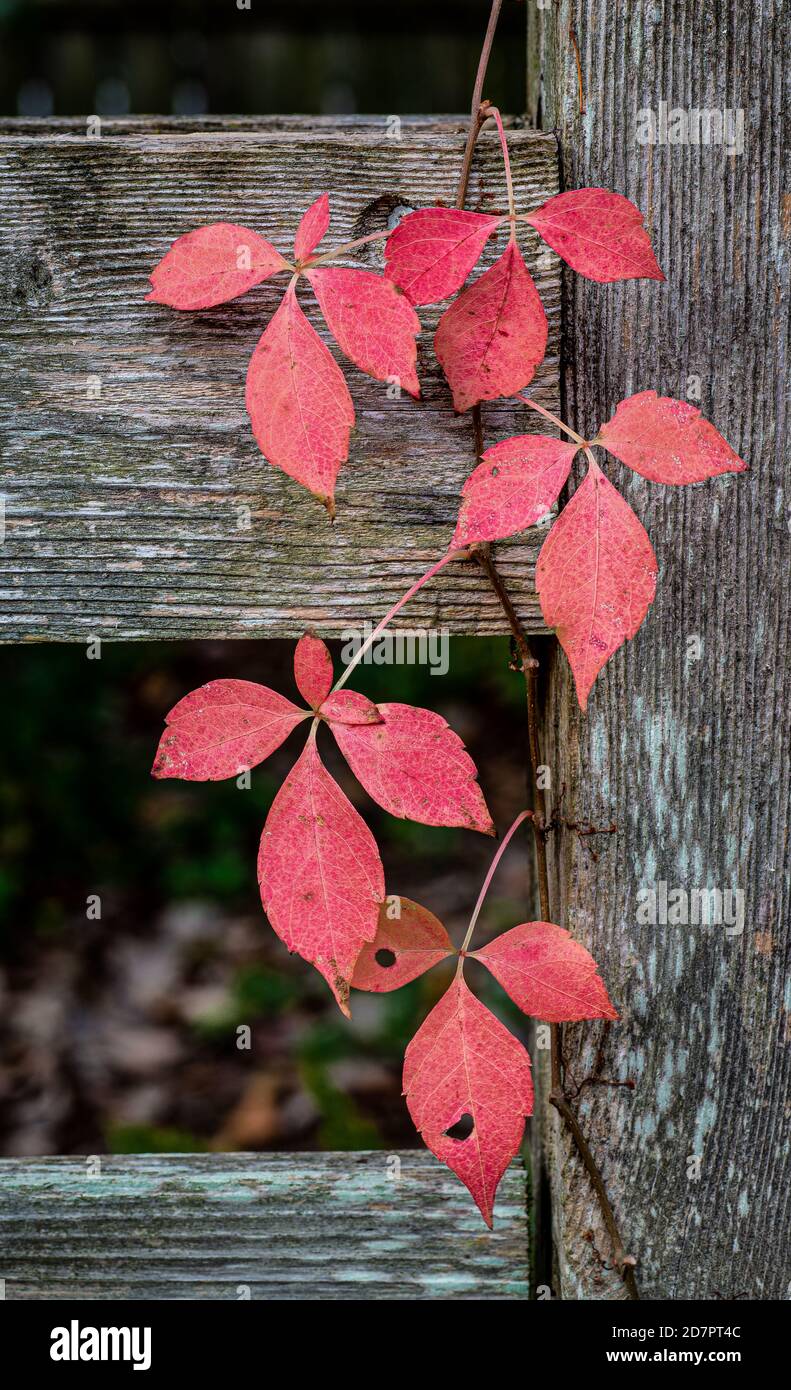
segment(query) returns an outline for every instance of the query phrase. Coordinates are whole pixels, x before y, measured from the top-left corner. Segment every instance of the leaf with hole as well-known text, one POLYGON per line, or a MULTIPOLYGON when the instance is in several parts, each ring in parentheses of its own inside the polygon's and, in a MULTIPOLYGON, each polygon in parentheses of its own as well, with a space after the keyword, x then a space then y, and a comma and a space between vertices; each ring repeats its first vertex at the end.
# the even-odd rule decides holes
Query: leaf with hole
POLYGON ((352 988, 373 992, 390 992, 417 978, 454 952, 452 944, 442 923, 427 909, 405 897, 397 898, 398 916, 391 916, 394 906, 393 899, 389 897, 380 909, 377 933, 373 942, 364 946, 357 961, 352 981, 352 988))
POLYGON ((533 1110, 533 1089, 529 1056, 519 1041, 473 996, 463 978, 458 975, 407 1047, 404 1064, 403 1087, 409 1112, 426 1145, 467 1185, 487 1224, 491 1227, 495 1194, 501 1177, 520 1146, 525 1120, 533 1110), (458 1138, 452 1132, 464 1120, 458 1138))
POLYGON ((438 714, 404 705, 374 705, 362 692, 332 688, 333 666, 330 652, 322 640, 310 632, 301 638, 294 653, 296 686, 311 708, 306 711, 271 689, 243 680, 216 680, 184 697, 170 712, 153 767, 154 777, 199 780, 230 778, 256 765, 274 751, 298 724, 313 717, 315 721, 305 749, 274 799, 263 833, 259 857, 261 897, 273 927, 289 948, 315 964, 329 983, 342 1009, 348 1012, 348 993, 355 965, 365 943, 373 941, 384 891, 382 867, 375 843, 364 821, 324 766, 317 751, 316 734, 322 723, 331 729, 362 785, 392 813, 429 824, 461 825, 488 833, 494 832, 476 777, 476 768, 460 740, 438 714), (384 741, 369 736, 385 730, 384 741))
POLYGON ((595 961, 586 948, 572 938, 568 931, 552 923, 539 921, 520 924, 469 955, 485 965, 523 1012, 546 1022, 578 1021, 597 1018, 616 1020, 618 1015, 611 1003, 595 961))

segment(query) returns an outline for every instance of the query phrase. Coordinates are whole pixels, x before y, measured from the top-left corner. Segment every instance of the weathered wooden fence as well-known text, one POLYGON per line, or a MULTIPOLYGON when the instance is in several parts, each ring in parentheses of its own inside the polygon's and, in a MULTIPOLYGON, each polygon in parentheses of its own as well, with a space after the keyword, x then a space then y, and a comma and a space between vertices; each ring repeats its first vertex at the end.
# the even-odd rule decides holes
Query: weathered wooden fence
MULTIPOLYGON (((791 1268, 788 1132, 791 1020, 789 1009, 789 599, 787 457, 784 400, 788 343, 788 196, 782 194, 789 28, 781 3, 705 0, 601 5, 592 0, 561 0, 542 16, 543 122, 558 133, 563 187, 602 185, 624 193, 645 211, 667 283, 600 287, 569 274, 565 279, 562 387, 567 420, 591 432, 622 397, 644 388, 694 400, 751 466, 748 474, 692 488, 662 488, 619 470, 618 484, 646 522, 661 568, 657 597, 642 632, 608 667, 584 718, 577 712, 565 662, 556 652, 547 678, 546 721, 552 768, 576 814, 616 818, 620 831, 596 863, 566 838, 554 860, 556 913, 594 952, 624 1014, 608 1040, 605 1071, 636 1082, 636 1091, 586 1087, 581 1108, 639 1269, 642 1293, 653 1298, 788 1297, 791 1268), (734 889, 744 893, 744 929, 637 924, 637 890, 663 883, 673 887, 734 889), (743 148, 730 154, 722 143, 640 144, 650 108, 659 127, 660 102, 669 110, 743 113, 743 148), (581 113, 572 33, 579 44, 585 111, 581 113)), ((561 1282, 565 1297, 615 1296, 618 1286, 598 1265, 608 1250, 585 1177, 553 1121, 549 1140, 561 1282)), ((584 1075, 594 1029, 567 1029, 571 1070, 584 1075)))
MULTIPOLYGON (((301 212, 323 189, 330 189, 335 244, 384 227, 405 208, 453 198, 465 140, 465 120, 404 120, 399 139, 382 119, 209 119, 112 121, 91 141, 84 121, 12 122, 0 127, 0 336, 4 358, 2 440, 5 529, 0 639, 14 641, 297 635, 313 623, 327 636, 381 614, 447 546, 475 448, 471 421, 454 415, 430 347, 437 311, 426 310, 419 358, 424 401, 390 400, 386 387, 348 369, 358 419, 350 458, 341 476, 335 525, 304 491, 263 461, 243 409, 246 363, 280 292, 270 283, 231 305, 187 316, 145 303, 148 274, 174 236, 204 222, 223 219, 252 225, 287 250, 301 212)), ((235 1297, 236 1284, 251 1285, 251 1297, 526 1297, 528 1253, 524 1171, 514 1166, 498 1204, 496 1234, 490 1239, 459 1183, 426 1155, 409 1154, 393 1183, 384 1155, 105 1160, 101 1176, 91 1176, 81 1158, 0 1162, 0 1270, 8 1297, 235 1297)), ((410 605, 406 623, 443 623, 458 633, 500 631, 499 610, 476 567, 459 565, 450 585, 439 580, 410 605)), ((525 206, 541 202, 558 188, 555 138, 514 128, 511 139, 516 186, 525 206)), ((531 265, 551 321, 550 351, 535 383, 536 398, 557 409, 560 277, 554 257, 533 241, 531 265)), ((501 566, 529 628, 544 629, 532 586, 540 530, 502 551, 501 566)), ((470 192, 482 208, 501 206, 504 190, 497 141, 481 139, 470 192)), ((528 412, 502 402, 492 407, 487 423, 499 436, 535 426, 528 412)), ((354 263, 381 265, 380 242, 354 263)))
MULTIPOLYGON (((551 318, 550 354, 534 389, 589 434, 622 397, 642 388, 695 399, 752 467, 749 474, 683 490, 618 479, 648 526, 662 569, 658 598, 643 629, 600 678, 586 717, 578 715, 564 660, 547 638, 544 707, 549 766, 571 817, 617 819, 619 832, 594 861, 568 836, 553 849, 554 914, 594 951, 623 1016, 606 1041, 604 1072, 637 1088, 586 1087, 579 1104, 647 1297, 781 1297, 787 1292, 789 1007, 786 992, 789 741, 786 640, 789 608, 782 393, 788 317, 787 206, 780 201, 785 30, 779 4, 708 0, 602 6, 590 0, 563 0, 532 15, 532 103, 547 133, 511 132, 518 198, 527 207, 561 186, 604 185, 631 197, 643 209, 668 282, 597 286, 567 275, 561 304, 555 259, 533 244, 531 264, 551 318), (658 884, 744 893, 743 930, 638 923, 638 892, 658 884), (639 143, 637 113, 661 106, 743 111, 744 146, 639 143)), ((426 402, 388 401, 383 389, 350 372, 359 424, 333 530, 300 490, 261 461, 243 410, 243 371, 276 292, 266 284, 241 302, 188 317, 143 304, 147 271, 174 235, 218 216, 247 223, 285 246, 301 207, 329 187, 337 240, 387 225, 400 208, 453 198, 464 123, 410 120, 392 141, 382 121, 115 122, 93 143, 77 123, 2 127, 2 247, 5 542, 0 619, 5 640, 297 634, 310 621, 331 636, 352 619, 378 615, 444 547, 473 448, 470 420, 454 417, 430 352, 432 314, 425 313, 421 366, 426 402)), ((621 1297, 589 1185, 552 1113, 547 1112, 539 1161, 549 1161, 557 1258, 555 1293, 567 1298, 621 1297)), ((462 567, 422 593, 403 619, 476 634, 501 630, 500 616, 478 574, 462 567)), ((531 581, 538 538, 498 548, 498 564, 531 631, 543 631, 531 581)), ((4 1212, 28 1232, 36 1164, 6 1167, 4 1212)), ((476 158, 470 206, 502 203, 498 151, 485 135, 476 158)), ((589 1026, 565 1030, 571 1074, 585 1074, 598 1033, 589 1026)), ((483 411, 487 440, 530 425, 501 402, 483 411)), ((437 1207, 427 1188, 422 1215, 434 1231, 437 1207)))
POLYGON ((162 1156, 4 1160, 0 1166, 0 1272, 7 1299, 263 1299, 312 1300, 407 1299, 520 1299, 528 1294, 527 1217, 523 1168, 516 1163, 506 1176, 498 1198, 497 1230, 486 1234, 464 1188, 426 1152, 374 1153, 162 1156))
MULTIPOLYGON (((208 120, 105 122, 100 139, 88 139, 85 121, 0 123, 0 324, 3 345, 2 402, 5 584, 0 592, 0 640, 294 636, 315 623, 326 636, 383 613, 447 546, 474 451, 471 419, 456 416, 430 347, 438 310, 424 310, 419 366, 424 400, 389 400, 387 387, 347 368, 358 419, 350 459, 340 476, 335 526, 298 486, 266 464, 254 442, 243 402, 249 357, 284 288, 271 280, 240 300, 195 315, 145 303, 150 270, 175 237, 200 224, 221 219, 249 225, 288 251, 300 213, 323 190, 330 189, 334 244, 387 227, 401 209, 453 199, 464 145, 464 121, 405 120, 397 139, 384 119, 208 120)), ((455 632, 480 633, 502 630, 497 602, 475 568, 463 567, 422 592, 408 612, 411 624, 443 620, 455 632)), ((524 206, 535 206, 558 188, 555 139, 520 129, 511 135, 516 186, 524 206)), ((555 258, 534 239, 531 264, 551 322, 548 355, 535 383, 536 399, 558 404, 559 275, 555 258)), ((503 572, 529 627, 543 627, 532 584, 540 532, 502 551, 503 572)), ((503 206, 504 191, 497 137, 482 139, 469 195, 484 208, 503 206)), ((532 412, 499 402, 487 415, 492 436, 535 427, 532 412)), ((380 266, 383 246, 373 242, 354 263, 380 266)))

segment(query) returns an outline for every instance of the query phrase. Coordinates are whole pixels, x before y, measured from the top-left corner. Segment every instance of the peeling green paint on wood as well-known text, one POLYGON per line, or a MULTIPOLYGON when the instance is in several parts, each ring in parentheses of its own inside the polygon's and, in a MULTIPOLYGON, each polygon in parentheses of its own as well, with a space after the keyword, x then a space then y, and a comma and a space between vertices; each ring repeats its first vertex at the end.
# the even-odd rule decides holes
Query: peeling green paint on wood
POLYGON ((525 1174, 521 1161, 514 1162, 500 1185, 492 1233, 485 1228, 464 1187, 428 1153, 407 1151, 398 1154, 372 1153, 152 1156, 0 1160, 0 1278, 5 1279, 5 1299, 260 1299, 275 1300, 524 1299, 528 1297, 528 1242, 525 1174))

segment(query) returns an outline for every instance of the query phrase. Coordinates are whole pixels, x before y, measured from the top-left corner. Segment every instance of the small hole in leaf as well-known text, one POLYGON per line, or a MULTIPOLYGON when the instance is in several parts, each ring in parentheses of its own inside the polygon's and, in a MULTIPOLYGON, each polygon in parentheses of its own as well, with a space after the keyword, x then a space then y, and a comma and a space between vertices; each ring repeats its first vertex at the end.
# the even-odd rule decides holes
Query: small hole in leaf
POLYGON ((459 1141, 466 1140, 472 1133, 474 1129, 474 1121, 472 1116, 468 1113, 464 1113, 454 1125, 444 1132, 446 1136, 459 1141))
POLYGON ((376 963, 383 968, 391 968, 396 962, 396 955, 392 950, 385 948, 380 948, 375 954, 376 963))

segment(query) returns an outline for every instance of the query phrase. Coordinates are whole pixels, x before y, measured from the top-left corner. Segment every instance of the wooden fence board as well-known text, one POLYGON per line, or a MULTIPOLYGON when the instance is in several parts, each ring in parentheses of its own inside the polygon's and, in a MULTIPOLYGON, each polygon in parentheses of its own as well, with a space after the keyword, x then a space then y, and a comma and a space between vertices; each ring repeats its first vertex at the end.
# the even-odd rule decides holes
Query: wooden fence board
MULTIPOLYGON (((789 32, 780 4, 713 0, 604 6, 593 0, 560 0, 543 18, 543 121, 560 135, 563 186, 609 186, 643 208, 668 284, 595 285, 569 273, 564 288, 563 388, 567 420, 588 437, 622 397, 649 388, 684 399, 700 383, 700 407, 750 465, 750 473, 677 489, 652 485, 614 464, 607 470, 645 522, 661 565, 656 602, 637 638, 612 660, 595 686, 586 717, 577 711, 565 659, 555 651, 547 681, 548 760, 572 817, 619 822, 596 863, 567 835, 555 864, 555 911, 593 951, 623 1016, 608 1037, 605 1073, 637 1081, 636 1091, 586 1087, 580 1107, 638 1271, 643 1296, 663 1299, 788 1297, 791 1196, 788 1162, 791 1021, 788 992, 789 695, 787 446, 783 412, 788 331, 788 201, 781 196, 789 32), (724 926, 639 925, 637 893, 665 882, 669 888, 743 891, 744 931, 728 935, 724 926), (658 122, 660 101, 672 108, 743 112, 744 153, 714 144, 639 144, 638 112, 652 109, 658 122), (580 114, 572 28, 580 47, 585 113, 580 114)), ((568 1298, 619 1297, 619 1280, 601 1267, 610 1250, 585 1176, 554 1119, 550 1135, 560 1290, 568 1298)), ((571 1073, 581 1078, 589 1066, 598 1030, 587 1025, 565 1030, 571 1073)))
POLYGON ((80 1157, 0 1160, 0 1272, 7 1300, 103 1299, 182 1300, 250 1298, 272 1300, 525 1299, 529 1292, 524 1166, 515 1162, 499 1187, 494 1231, 487 1231, 465 1188, 427 1152, 400 1153, 351 1153, 102 1157, 100 1175, 88 1175, 88 1160, 80 1157), (400 1176, 393 1180, 394 1160, 400 1164, 400 1176))
MULTIPOLYGON (((350 459, 339 478, 335 527, 307 492, 266 463, 255 444, 244 407, 244 382, 249 356, 283 289, 283 278, 261 285, 240 301, 188 315, 144 302, 149 271, 175 237, 201 223, 223 219, 250 225, 287 250, 301 210, 324 189, 331 190, 334 244, 388 225, 406 207, 453 201, 464 141, 463 120, 406 120, 395 140, 383 118, 105 121, 100 139, 91 140, 77 121, 16 122, 0 126, 0 441, 6 541, 0 550, 0 640, 294 636, 313 623, 327 636, 381 614, 448 545, 462 482, 474 465, 472 419, 456 416, 430 346, 439 309, 424 309, 419 364, 425 400, 389 400, 386 386, 346 367, 358 417, 350 459)), ((457 633, 490 633, 504 630, 496 601, 477 570, 462 564, 424 591, 404 613, 404 625, 444 624, 457 633)), ((558 187, 555 138, 518 129, 509 136, 520 205, 534 207, 558 187)), ((549 354, 534 383, 536 398, 555 406, 558 380, 559 280, 556 258, 529 232, 525 245, 550 321, 549 354)), ((532 578, 540 533, 502 548, 501 565, 528 626, 543 629, 532 578)), ((484 133, 471 180, 470 205, 498 209, 505 199, 498 141, 484 133)), ((536 425, 532 413, 498 401, 485 410, 487 442, 536 425)), ((381 244, 374 242, 349 263, 381 266, 381 244)))

